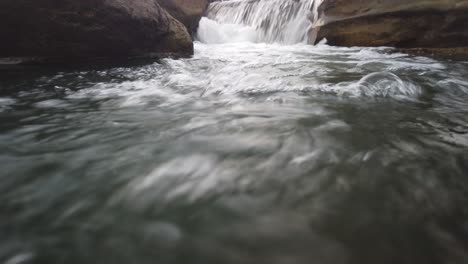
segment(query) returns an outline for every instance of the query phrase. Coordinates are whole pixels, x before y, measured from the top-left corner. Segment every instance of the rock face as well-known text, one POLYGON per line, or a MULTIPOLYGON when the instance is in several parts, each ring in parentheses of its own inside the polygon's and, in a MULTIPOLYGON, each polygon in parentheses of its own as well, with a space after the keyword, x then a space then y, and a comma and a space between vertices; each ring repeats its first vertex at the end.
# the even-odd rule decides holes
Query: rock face
POLYGON ((188 29, 191 33, 195 33, 197 29, 200 20, 207 8, 209 3, 208 0, 159 0, 162 6, 173 16, 184 24, 188 29))
POLYGON ((403 48, 451 48, 468 46, 468 0, 324 0, 318 9, 319 19, 310 33, 311 42, 317 42, 326 37, 330 45, 349 46, 391 46, 403 48))
POLYGON ((42 62, 66 62, 102 58, 154 57, 171 54, 178 55, 189 55, 193 53, 193 43, 184 25, 168 14, 155 0, 35 0, 17 0, 13 1, 0 1, 0 58, 20 57, 42 62))

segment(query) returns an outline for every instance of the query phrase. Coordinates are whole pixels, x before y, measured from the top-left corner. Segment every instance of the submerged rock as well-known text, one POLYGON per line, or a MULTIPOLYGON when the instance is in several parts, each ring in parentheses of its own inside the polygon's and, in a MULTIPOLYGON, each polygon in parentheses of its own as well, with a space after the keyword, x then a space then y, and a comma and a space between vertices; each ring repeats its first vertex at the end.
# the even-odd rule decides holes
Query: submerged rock
POLYGON ((0 58, 5 61, 13 61, 6 58, 21 58, 13 60, 24 62, 57 62, 84 61, 92 59, 110 59, 143 58, 176 55, 181 56, 193 54, 193 44, 187 30, 182 23, 176 20, 164 10, 156 0, 63 0, 59 1, 47 0, 18 0, 16 1, 0 1, 0 33, 2 41, 0 43, 0 58))
POLYGON ((392 46, 402 48, 445 48, 468 47, 468 29, 465 24, 468 19, 468 1, 464 0, 368 0, 324 0, 318 11, 318 20, 310 33, 311 42, 318 42, 325 37, 330 45, 349 46, 392 46))
POLYGON ((198 27, 199 22, 201 18, 205 12, 209 4, 208 0, 159 0, 162 6, 173 16, 184 24, 188 29, 191 33, 195 33, 198 27))

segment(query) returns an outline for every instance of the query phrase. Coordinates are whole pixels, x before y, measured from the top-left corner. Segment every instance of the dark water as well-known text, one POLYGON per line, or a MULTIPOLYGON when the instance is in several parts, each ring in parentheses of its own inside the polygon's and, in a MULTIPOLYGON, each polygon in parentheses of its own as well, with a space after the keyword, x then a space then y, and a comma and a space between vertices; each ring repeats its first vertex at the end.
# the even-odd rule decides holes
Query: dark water
POLYGON ((93 69, 54 69, 2 71, 0 86, 0 263, 128 264, 133 263, 246 263, 287 264, 320 263, 393 264, 468 263, 468 63, 445 61, 394 53, 387 49, 370 49, 248 44, 198 45, 192 59, 166 60, 153 64, 93 69))

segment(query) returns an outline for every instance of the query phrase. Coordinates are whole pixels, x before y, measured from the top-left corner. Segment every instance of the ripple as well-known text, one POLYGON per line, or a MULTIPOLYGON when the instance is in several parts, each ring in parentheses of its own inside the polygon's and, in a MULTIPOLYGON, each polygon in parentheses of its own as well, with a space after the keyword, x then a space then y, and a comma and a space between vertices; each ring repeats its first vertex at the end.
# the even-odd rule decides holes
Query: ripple
POLYGON ((50 100, 46 100, 39 102, 38 102, 34 105, 39 108, 65 108, 70 106, 67 102, 63 100, 53 99, 48 99, 50 100))
POLYGON ((405 82, 396 75, 392 73, 384 72, 380 72, 378 73, 372 73, 362 78, 357 84, 362 95, 372 97, 381 97, 404 98, 416 98, 421 95, 422 91, 421 88, 409 82, 405 82))
POLYGON ((6 97, 0 97, 0 112, 2 112, 11 108, 11 106, 15 104, 17 101, 15 99, 6 97))
POLYGON ((195 42, 195 55, 191 58, 162 60, 153 64, 112 67, 107 69, 51 72, 13 83, 13 93, 0 99, 0 134, 0 201, 0 234, 0 261, 57 263, 65 259, 78 263, 153 263, 156 259, 162 263, 325 263, 378 263, 383 261, 427 263, 444 255, 445 251, 427 250, 439 247, 441 235, 456 244, 466 235, 468 188, 466 155, 468 130, 467 107, 468 84, 466 64, 400 54, 386 48, 373 48, 262 44, 244 43, 207 45, 195 42), (428 226, 437 231, 435 237, 428 233, 428 226))

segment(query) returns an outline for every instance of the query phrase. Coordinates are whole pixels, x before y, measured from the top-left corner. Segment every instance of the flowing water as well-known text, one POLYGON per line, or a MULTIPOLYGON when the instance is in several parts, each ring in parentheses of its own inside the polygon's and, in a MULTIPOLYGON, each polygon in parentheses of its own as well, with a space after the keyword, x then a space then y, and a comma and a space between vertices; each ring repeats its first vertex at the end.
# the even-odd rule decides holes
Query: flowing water
POLYGON ((262 29, 252 24, 242 26, 203 18, 197 41, 194 57, 185 59, 165 59, 151 64, 95 67, 1 70, 0 84, 0 263, 89 264, 201 263, 332 264, 394 264, 467 263, 468 237, 468 63, 407 55, 388 48, 352 48, 264 43, 262 29))
POLYGON ((236 0, 232 1, 216 2, 211 4, 207 12, 208 18, 223 24, 240 24, 250 26, 258 30, 256 41, 267 42, 274 42, 286 44, 293 44, 301 42, 307 43, 307 30, 311 25, 313 20, 309 17, 314 13, 309 11, 314 9, 315 0, 236 0))

